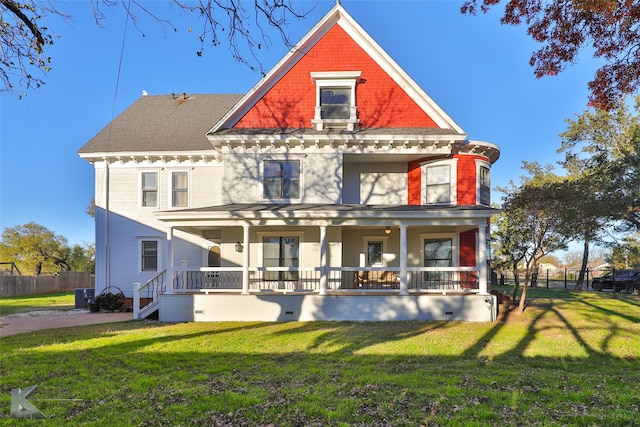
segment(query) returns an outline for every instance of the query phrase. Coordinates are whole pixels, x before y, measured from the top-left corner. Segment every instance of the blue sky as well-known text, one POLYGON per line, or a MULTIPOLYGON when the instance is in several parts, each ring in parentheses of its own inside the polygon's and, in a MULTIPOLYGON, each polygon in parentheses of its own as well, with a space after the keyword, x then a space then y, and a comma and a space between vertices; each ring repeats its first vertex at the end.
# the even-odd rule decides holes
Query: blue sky
MULTIPOLYGON (((93 167, 77 155, 77 150, 146 91, 150 94, 193 93, 246 93, 261 77, 245 65, 234 62, 225 44, 215 48, 207 46, 201 58, 194 53, 200 49, 198 20, 171 10, 178 32, 141 17, 138 26, 144 33, 129 24, 125 41, 119 81, 118 67, 123 39, 125 18, 121 10, 107 12, 101 28, 96 27, 88 0, 57 3, 72 16, 69 25, 54 19, 49 24, 60 37, 50 51, 53 69, 46 77, 46 85, 22 98, 2 93, 0 107, 0 228, 34 221, 67 238, 71 244, 94 242, 94 220, 84 212, 93 196, 93 167)), ((536 80, 528 61, 537 46, 526 34, 526 28, 499 25, 499 8, 487 15, 467 16, 459 12, 461 1, 345 1, 341 4, 402 68, 474 139, 491 142, 501 147, 501 157, 492 169, 492 186, 506 186, 510 180, 519 182, 523 160, 551 163, 562 158, 556 151, 560 144, 559 134, 566 129, 565 120, 585 111, 588 94, 587 84, 596 70, 596 62, 585 53, 579 62, 557 76, 536 80)), ((334 5, 334 1, 294 1, 298 7, 312 10, 306 20, 292 21, 287 30, 296 42, 334 5)), ((268 51, 263 49, 259 58, 267 70, 272 67, 287 51, 276 35, 268 51)), ((164 8, 163 2, 146 2, 149 7, 164 8)), ((500 194, 493 192, 493 200, 497 201, 500 194)))

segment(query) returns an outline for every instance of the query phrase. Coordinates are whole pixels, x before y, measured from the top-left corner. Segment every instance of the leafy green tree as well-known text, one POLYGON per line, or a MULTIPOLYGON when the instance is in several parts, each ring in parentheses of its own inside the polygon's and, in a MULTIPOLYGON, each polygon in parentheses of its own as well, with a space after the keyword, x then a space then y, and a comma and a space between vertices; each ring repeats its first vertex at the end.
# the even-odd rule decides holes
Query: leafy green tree
POLYGON ((557 208, 565 223, 564 231, 567 237, 582 241, 583 247, 579 274, 574 289, 582 290, 587 272, 590 247, 592 243, 602 242, 603 237, 610 222, 609 215, 609 205, 606 201, 606 194, 597 190, 601 182, 600 177, 588 174, 585 170, 574 165, 569 168, 569 174, 563 178, 562 184, 557 186, 557 191, 562 192, 565 202, 557 208))
POLYGON ((636 92, 640 84, 640 33, 638 29, 640 22, 640 0, 615 1, 609 0, 582 0, 578 1, 554 0, 466 0, 461 9, 463 13, 474 14, 479 10, 485 13, 498 4, 505 3, 504 12, 500 22, 509 25, 526 25, 528 34, 542 46, 530 57, 530 64, 534 69, 535 76, 539 78, 560 73, 566 66, 576 63, 579 55, 584 53, 590 45, 594 57, 602 60, 604 64, 597 70, 593 80, 589 83, 591 104, 606 110, 614 109, 618 103, 627 96, 636 92))
POLYGON ((595 208, 605 210, 599 213, 611 221, 625 225, 627 230, 640 230, 640 224, 640 160, 640 95, 635 100, 634 114, 630 111, 626 103, 619 103, 614 110, 590 109, 585 111, 574 120, 568 120, 568 129, 560 135, 562 139, 562 145, 559 151, 566 153, 565 165, 571 176, 585 181, 585 198, 592 198, 584 207, 591 203, 595 208))
POLYGON ((622 242, 615 244, 612 248, 610 262, 616 269, 640 269, 640 234, 636 233, 631 235, 625 236, 622 242))
POLYGON ((80 245, 75 243, 68 251, 68 261, 69 265, 73 271, 85 271, 95 273, 95 246, 91 244, 80 245))
MULTIPOLYGON (((563 191, 564 185, 563 178, 551 172, 551 167, 543 167, 534 162, 524 162, 523 167, 530 175, 522 178, 521 186, 517 187, 512 184, 510 189, 501 191, 506 194, 503 200, 503 211, 500 216, 498 230, 494 235, 499 241, 500 253, 505 254, 510 258, 516 271, 518 261, 523 263, 525 271, 525 281, 519 303, 519 311, 523 312, 525 307, 527 288, 535 277, 535 273, 542 258, 556 251, 566 249, 568 243, 573 237, 564 218, 564 209, 571 195, 563 191)), ((520 287, 517 281, 513 294, 515 300, 520 287)))
POLYGON ((35 275, 47 274, 72 270, 69 261, 70 250, 66 238, 56 234, 45 227, 34 222, 30 222, 26 224, 8 227, 3 230, 0 244, 2 248, 2 256, 15 263, 23 273, 30 271, 35 275))

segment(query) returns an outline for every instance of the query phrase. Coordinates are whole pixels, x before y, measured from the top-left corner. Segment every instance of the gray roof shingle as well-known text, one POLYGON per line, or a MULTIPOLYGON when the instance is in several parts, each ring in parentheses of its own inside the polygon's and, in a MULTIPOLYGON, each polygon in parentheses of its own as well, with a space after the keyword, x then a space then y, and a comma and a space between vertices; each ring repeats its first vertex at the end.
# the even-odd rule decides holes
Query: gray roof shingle
POLYGON ((91 139, 78 151, 80 154, 116 152, 165 152, 211 150, 212 148, 206 136, 207 132, 241 99, 243 95, 233 94, 194 94, 185 96, 181 95, 152 95, 142 96, 91 139))

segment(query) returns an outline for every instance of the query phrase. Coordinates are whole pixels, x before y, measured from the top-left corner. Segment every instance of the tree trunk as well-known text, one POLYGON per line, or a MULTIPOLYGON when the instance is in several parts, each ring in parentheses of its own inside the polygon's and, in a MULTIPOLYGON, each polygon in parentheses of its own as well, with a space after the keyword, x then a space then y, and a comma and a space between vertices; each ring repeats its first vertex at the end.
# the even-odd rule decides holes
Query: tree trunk
POLYGON ((514 282, 514 289, 512 295, 512 300, 515 301, 516 299, 517 293, 519 289, 519 276, 518 271, 517 262, 514 262, 513 268, 514 282))
POLYGON ((527 289, 530 284, 531 270, 528 266, 525 272, 525 282, 522 289, 522 292, 518 306, 518 313, 523 313, 525 309, 525 305, 526 299, 527 289))
MULTIPOLYGON (((587 269, 589 253, 589 239, 585 239, 581 268, 579 274, 574 290, 582 290, 584 279, 585 273, 587 269)), ((587 287, 588 289, 588 284, 587 287)))

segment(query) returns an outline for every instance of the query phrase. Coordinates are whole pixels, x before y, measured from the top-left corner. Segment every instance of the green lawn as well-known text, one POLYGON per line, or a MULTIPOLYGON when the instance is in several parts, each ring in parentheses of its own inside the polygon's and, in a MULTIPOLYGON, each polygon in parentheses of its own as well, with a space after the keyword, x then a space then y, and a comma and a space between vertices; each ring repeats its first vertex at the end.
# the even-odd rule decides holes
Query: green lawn
POLYGON ((30 296, 8 297, 0 297, 0 316, 5 316, 34 311, 43 310, 70 310, 74 308, 75 304, 75 292, 64 292, 51 294, 30 296))
POLYGON ((75 425, 92 426, 435 426, 521 426, 530 425, 633 426, 640 420, 640 299, 585 292, 569 298, 535 299, 522 316, 510 312, 495 323, 441 322, 392 322, 370 323, 326 322, 302 323, 206 323, 164 324, 148 320, 45 331, 0 338, 0 425, 39 426, 75 425), (43 420, 13 420, 8 415, 12 388, 39 385, 30 400, 50 418, 43 420))

